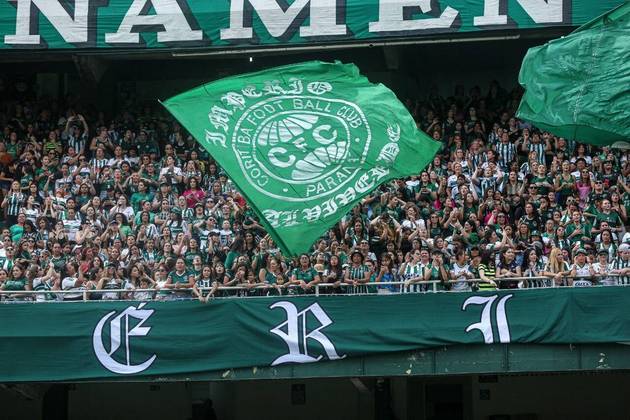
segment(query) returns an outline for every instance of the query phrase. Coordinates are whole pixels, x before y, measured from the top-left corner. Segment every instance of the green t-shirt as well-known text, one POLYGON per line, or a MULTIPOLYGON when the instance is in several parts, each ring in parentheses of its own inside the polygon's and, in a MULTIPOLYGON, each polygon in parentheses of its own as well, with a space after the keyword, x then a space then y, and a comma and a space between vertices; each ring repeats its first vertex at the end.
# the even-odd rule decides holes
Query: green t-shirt
POLYGON ((296 268, 294 269, 292 274, 295 275, 296 279, 305 281, 307 283, 313 281, 318 274, 316 270, 312 267, 311 267, 304 271, 300 268, 296 268))
POLYGON ((189 271, 184 271, 181 275, 177 273, 178 272, 174 270, 168 275, 171 279, 172 284, 180 283, 184 284, 188 284, 190 275, 191 275, 189 271))
POLYGON ((187 267, 192 267, 194 258, 196 256, 200 256, 201 258, 201 254, 198 252, 187 251, 184 255, 184 259, 187 267))
MULTIPOLYGON (((579 229, 581 229, 583 233, 572 237, 569 239, 572 244, 577 241, 581 240, 582 237, 587 236, 587 237, 591 235, 591 226, 585 223, 581 223, 579 229)), ((565 236, 568 237, 579 228, 574 223, 570 223, 566 228, 565 232, 565 236)))
POLYGON ((606 214, 602 212, 597 212, 596 214, 596 218, 598 226, 604 221, 608 222, 609 226, 615 228, 620 226, 621 225, 621 221, 620 217, 617 212, 613 211, 609 212, 611 213, 606 214))
POLYGON ((11 234, 12 240, 15 243, 19 242, 22 236, 24 231, 24 227, 17 224, 11 226, 9 230, 11 234))
POLYGON ((22 279, 9 280, 5 281, 4 286, 3 285, 4 290, 15 291, 25 290, 26 283, 26 279, 22 278, 22 279))
MULTIPOLYGON (((425 270, 430 270, 430 275, 429 280, 443 280, 435 285, 437 291, 442 291, 446 290, 444 280, 448 279, 442 279, 440 275, 440 270, 438 266, 434 267, 430 262, 425 268, 425 270)), ((443 264, 444 270, 448 273, 449 269, 448 265, 443 264)), ((433 290, 433 285, 429 285, 429 290, 433 290)))
MULTIPOLYGON (((532 184, 540 183, 545 182, 550 184, 553 185, 553 182, 550 177, 545 176, 543 177, 539 177, 537 176, 532 178, 531 183, 532 184)), ((537 186, 538 194, 546 194, 549 192, 549 188, 546 186, 537 186)))
POLYGON ((137 212, 141 210, 141 202, 144 201, 148 201, 152 202, 153 200, 153 194, 145 192, 145 193, 136 192, 131 195, 130 203, 133 209, 137 212))
POLYGON ((560 187, 561 185, 560 194, 564 196, 568 196, 572 194, 574 190, 575 184, 575 178, 571 175, 570 174, 568 179, 564 178, 561 173, 558 177, 560 187))

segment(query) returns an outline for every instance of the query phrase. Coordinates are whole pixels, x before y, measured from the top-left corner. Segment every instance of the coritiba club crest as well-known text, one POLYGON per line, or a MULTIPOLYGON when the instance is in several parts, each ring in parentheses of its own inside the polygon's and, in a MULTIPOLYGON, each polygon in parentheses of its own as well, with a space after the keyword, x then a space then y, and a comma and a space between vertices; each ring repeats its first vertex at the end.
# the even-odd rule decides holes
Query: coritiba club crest
POLYGON ((381 166, 366 171, 365 166, 373 135, 367 118, 360 106, 348 100, 335 97, 333 84, 323 81, 304 82, 292 77, 286 85, 277 80, 267 81, 261 86, 247 85, 238 92, 234 91, 224 94, 221 99, 222 106, 214 105, 209 114, 209 120, 215 130, 206 130, 206 141, 233 154, 249 184, 269 199, 306 204, 310 202, 322 204, 296 212, 280 212, 273 210, 273 206, 262 211, 273 226, 289 226, 301 219, 307 222, 335 214, 337 209, 352 201, 357 195, 372 188, 389 173, 388 167, 393 164, 399 150, 397 143, 400 138, 400 128, 397 124, 389 126, 385 137, 390 141, 382 148, 377 160, 381 166))
POLYGON ((270 198, 292 201, 306 201, 324 197, 339 190, 354 177, 365 160, 371 139, 370 128, 363 112, 356 104, 343 100, 328 98, 323 96, 334 88, 327 82, 310 82, 303 93, 301 81, 295 79, 293 89, 287 90, 272 82, 268 85, 273 92, 284 91, 283 94, 246 101, 244 111, 234 127, 232 138, 232 148, 244 173, 252 185, 270 198))

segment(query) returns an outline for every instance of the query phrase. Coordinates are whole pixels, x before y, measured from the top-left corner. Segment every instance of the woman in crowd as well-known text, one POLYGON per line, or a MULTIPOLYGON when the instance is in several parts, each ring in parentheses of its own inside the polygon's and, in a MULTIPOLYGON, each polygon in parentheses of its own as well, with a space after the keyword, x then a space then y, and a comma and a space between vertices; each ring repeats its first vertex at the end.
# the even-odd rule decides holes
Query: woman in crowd
POLYGON ((259 273, 259 282, 269 286, 268 295, 273 296, 282 295, 285 288, 286 279, 282 270, 282 267, 278 258, 271 256, 267 259, 266 267, 261 269, 259 273))
POLYGON ((568 281, 566 278, 570 273, 570 267, 564 256, 561 248, 554 247, 551 251, 546 265, 542 273, 545 276, 550 277, 556 286, 564 286, 568 285, 568 281))
MULTIPOLYGON (((508 278, 521 277, 521 267, 516 260, 516 255, 515 251, 512 247, 508 247, 503 250, 497 269, 498 273, 496 277, 501 279, 508 278)), ((499 289, 513 289, 518 287, 519 280, 502 280, 499 285, 499 289)))
POLYGON ((451 291, 470 291, 471 287, 469 282, 474 276, 467 261, 467 257, 465 251, 461 248, 454 251, 455 260, 450 268, 451 291))
POLYGON ((324 290, 325 292, 330 293, 336 294, 344 292, 340 285, 344 278, 344 271, 340 257, 336 254, 332 254, 322 276, 324 284, 325 283, 333 284, 324 290))
POLYGON ((536 248, 530 248, 526 253, 522 269, 524 278, 525 276, 529 279, 522 282, 523 287, 530 288, 549 287, 551 286, 551 282, 545 279, 539 278, 544 276, 545 264, 542 258, 542 253, 536 248))
POLYGON ((495 280, 497 275, 496 262, 495 254, 491 251, 488 250, 483 253, 481 258, 481 262, 478 267, 478 271, 479 277, 482 281, 479 282, 477 287, 481 290, 494 290, 497 288, 497 284, 495 280))
POLYGON ((301 292, 308 293, 314 293, 314 289, 321 279, 319 274, 312 265, 308 254, 303 253, 299 257, 299 263, 293 271, 291 275, 290 282, 291 285, 298 286, 297 288, 290 289, 290 292, 297 293, 301 292))
POLYGON ((353 293, 367 293, 368 291, 366 284, 369 282, 371 273, 370 272, 365 264, 365 256, 358 250, 354 250, 351 254, 350 259, 350 263, 345 271, 344 278, 344 283, 347 287, 346 292, 353 293))

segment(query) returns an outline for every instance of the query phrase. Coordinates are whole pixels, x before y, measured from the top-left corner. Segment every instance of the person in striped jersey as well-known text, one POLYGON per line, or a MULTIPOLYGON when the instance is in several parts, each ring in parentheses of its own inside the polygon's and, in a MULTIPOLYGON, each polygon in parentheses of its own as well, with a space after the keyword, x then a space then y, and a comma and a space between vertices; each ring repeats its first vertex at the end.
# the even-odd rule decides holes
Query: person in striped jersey
POLYGON ((88 124, 82 114, 78 114, 72 116, 67 119, 65 127, 61 137, 68 147, 73 147, 77 154, 82 154, 84 153, 87 141, 87 134, 89 130, 88 124))
POLYGON ((429 266, 429 254, 427 250, 421 250, 417 249, 411 252, 411 261, 403 263, 400 269, 401 275, 405 282, 405 291, 410 292, 422 292, 427 290, 424 284, 420 284, 418 283, 424 281, 425 268, 429 266))
POLYGON ((17 181, 13 181, 11 185, 11 189, 5 196, 0 206, 6 211, 6 224, 9 226, 16 224, 18 216, 25 199, 25 194, 21 192, 20 183, 17 181))
POLYGON ((618 255, 612 262, 611 267, 612 269, 610 273, 620 275, 617 279, 617 284, 622 285, 626 285, 630 284, 630 245, 626 244, 622 244, 618 249, 618 255))
POLYGON ((107 166, 108 160, 106 157, 104 147, 98 147, 95 152, 94 157, 90 160, 90 165, 94 174, 95 174, 97 178, 104 167, 107 166))
POLYGON ((356 249, 352 252, 350 259, 351 259, 351 264, 345 269, 344 282, 347 286, 346 290, 350 293, 367 293, 368 291, 366 284, 369 282, 371 272, 364 263, 365 258, 363 254, 360 250, 356 249))
POLYGON ((482 139, 474 139, 467 153, 468 168, 469 167, 471 173, 473 173, 486 161, 486 157, 482 150, 482 139))
POLYGON ((495 281, 496 275, 496 260, 494 252, 487 250, 483 252, 481 262, 478 267, 478 271, 479 277, 482 280, 476 284, 479 290, 496 290, 497 286, 495 281))
POLYGON ((604 286, 612 286, 617 285, 617 277, 607 275, 610 273, 612 265, 608 261, 608 251, 602 249, 598 251, 597 258, 597 262, 592 264, 593 271, 596 276, 599 283, 604 286))
POLYGON ((516 155, 516 147, 509 140, 509 134, 506 132, 504 132, 501 137, 501 142, 494 147, 498 157, 498 162, 500 166, 503 171, 508 171, 510 167, 511 162, 515 159, 516 155))
POLYGON ((34 291, 39 291, 43 292, 35 295, 35 301, 40 302, 53 300, 57 300, 57 297, 51 293, 45 293, 54 290, 60 290, 60 281, 59 274, 55 270, 54 264, 50 262, 46 273, 44 273, 44 269, 40 267, 37 273, 39 275, 32 280, 32 287, 34 291))
POLYGON ((544 141, 543 140, 538 132, 534 132, 534 134, 530 137, 528 129, 523 129, 523 142, 521 146, 522 151, 531 153, 534 152, 536 153, 536 158, 537 162, 541 164, 545 164, 545 159, 546 153, 552 151, 552 146, 548 140, 544 141))

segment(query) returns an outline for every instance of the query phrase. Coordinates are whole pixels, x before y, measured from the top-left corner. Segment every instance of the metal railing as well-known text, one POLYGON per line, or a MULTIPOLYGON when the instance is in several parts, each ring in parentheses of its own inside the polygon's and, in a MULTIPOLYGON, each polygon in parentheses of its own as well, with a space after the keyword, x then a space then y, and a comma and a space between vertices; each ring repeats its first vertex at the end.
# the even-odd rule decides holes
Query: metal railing
MULTIPOLYGON (((316 296, 333 294, 346 295, 385 293, 393 294, 416 293, 429 293, 470 291, 476 285, 482 284, 487 285, 480 290, 492 290, 492 285, 479 278, 462 280, 440 280, 372 282, 352 284, 346 283, 319 283, 307 289, 298 284, 242 286, 225 286, 197 288, 205 297, 212 292, 212 298, 253 298, 273 295, 263 293, 267 291, 277 291, 279 295, 288 297, 310 295, 316 296), (461 290, 446 290, 441 287, 456 284, 468 284, 461 290), (253 291, 264 294, 247 295, 253 291)), ((171 300, 175 299, 186 300, 196 299, 192 292, 192 287, 178 289, 164 288, 130 289, 23 290, 19 291, 0 290, 0 301, 5 302, 61 302, 76 301, 91 302, 103 300, 111 301, 122 300, 171 300), (149 294, 150 298, 141 299, 134 296, 141 293, 149 294), (106 294, 107 298, 95 298, 91 297, 106 294), (73 297, 68 299, 68 294, 73 297)), ((510 289, 517 291, 562 287, 568 286, 567 280, 591 280, 601 278, 630 277, 627 275, 610 273, 590 276, 561 277, 559 283, 555 278, 547 276, 497 278, 492 280, 498 285, 505 282, 520 284, 515 288, 510 289)), ((630 284, 618 284, 622 286, 630 284)))

